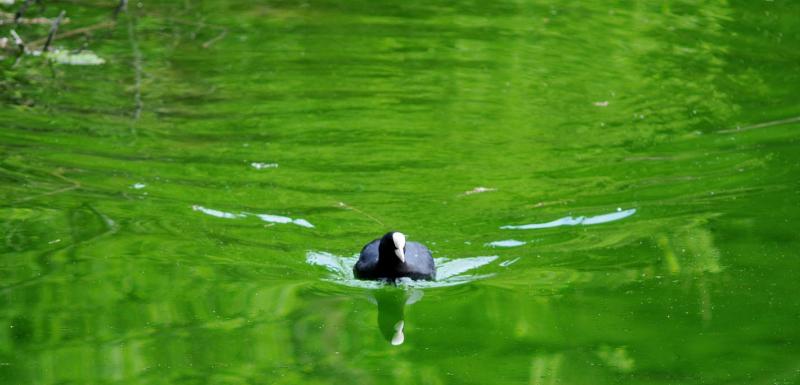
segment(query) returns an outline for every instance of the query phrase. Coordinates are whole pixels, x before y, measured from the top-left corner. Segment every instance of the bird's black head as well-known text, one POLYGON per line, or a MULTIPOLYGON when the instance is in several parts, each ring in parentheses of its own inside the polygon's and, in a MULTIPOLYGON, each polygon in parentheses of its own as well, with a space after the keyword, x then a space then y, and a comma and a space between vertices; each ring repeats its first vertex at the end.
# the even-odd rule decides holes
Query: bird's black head
POLYGON ((405 247, 406 241, 404 233, 392 231, 384 235, 381 239, 379 246, 379 261, 383 261, 385 263, 391 262, 396 263, 405 263, 405 247))

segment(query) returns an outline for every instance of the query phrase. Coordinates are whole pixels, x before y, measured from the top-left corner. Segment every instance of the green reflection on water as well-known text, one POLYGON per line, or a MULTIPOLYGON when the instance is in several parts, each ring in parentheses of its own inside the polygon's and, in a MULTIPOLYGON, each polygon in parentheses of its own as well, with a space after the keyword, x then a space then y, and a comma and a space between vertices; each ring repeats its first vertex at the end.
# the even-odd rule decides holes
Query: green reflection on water
MULTIPOLYGON (((310 3, 188 2, 135 6, 115 27, 92 38, 89 45, 106 63, 99 67, 52 66, 6 103, 0 114, 0 377, 3 383, 410 383, 647 384, 694 383, 794 383, 798 381, 797 275, 798 153, 800 9, 792 2, 686 1, 561 4, 554 2, 433 3, 411 1, 391 5, 384 2, 310 3), (403 289, 372 290, 330 282, 326 271, 305 261, 309 250, 347 257, 390 228, 430 246, 438 259, 498 255, 497 260, 471 272, 483 278, 462 285, 421 289, 425 296, 409 306, 403 289), (591 218, 632 209, 636 213, 618 220, 522 230, 500 227, 547 223, 563 218, 591 218), (391 345, 399 318, 403 319, 404 343, 391 345), (486 245, 512 238, 525 244, 506 248, 486 245)), ((105 20, 109 9, 99 5, 64 4, 76 28, 105 20)), ((25 57, 22 68, 47 68, 38 58, 25 57)), ((67 49, 80 47, 80 39, 59 42, 67 49)), ((33 36, 35 27, 21 27, 20 34, 33 36)))

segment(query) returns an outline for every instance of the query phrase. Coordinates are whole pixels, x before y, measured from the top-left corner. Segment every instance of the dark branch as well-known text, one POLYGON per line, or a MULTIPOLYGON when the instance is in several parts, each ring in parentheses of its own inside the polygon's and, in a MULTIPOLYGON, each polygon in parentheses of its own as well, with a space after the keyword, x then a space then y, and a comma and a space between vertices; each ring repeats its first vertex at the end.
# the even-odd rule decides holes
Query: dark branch
POLYGON ((37 0, 25 0, 18 10, 15 14, 14 21, 15 24, 18 23, 19 19, 24 15, 28 8, 32 3, 36 1, 37 0))
POLYGON ((60 24, 63 19, 66 12, 62 10, 57 18, 54 20, 44 45, 42 51, 47 51, 54 38, 60 24))

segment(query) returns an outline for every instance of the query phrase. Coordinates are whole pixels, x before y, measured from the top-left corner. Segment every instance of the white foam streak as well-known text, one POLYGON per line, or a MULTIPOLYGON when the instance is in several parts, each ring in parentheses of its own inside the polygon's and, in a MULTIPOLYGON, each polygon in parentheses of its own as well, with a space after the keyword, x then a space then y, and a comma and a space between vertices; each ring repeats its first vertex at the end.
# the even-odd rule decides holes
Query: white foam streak
POLYGON ((192 209, 214 217, 230 219, 239 218, 243 218, 249 216, 255 216, 263 221, 271 223, 286 224, 290 223, 299 226, 307 228, 314 228, 314 225, 304 219, 294 219, 289 217, 269 214, 265 214, 235 213, 226 212, 197 205, 193 205, 192 209))
POLYGON ((508 240, 503 240, 486 243, 486 246, 495 247, 515 247, 524 245, 527 242, 510 239, 508 240))
MULTIPOLYGON (((436 281, 417 281, 407 278, 397 279, 396 285, 411 288, 430 288, 454 286, 493 276, 490 274, 476 275, 464 274, 470 271, 488 264, 496 260, 498 256, 481 256, 475 257, 454 259, 440 258, 434 259, 437 267, 436 281)), ((358 260, 358 256, 348 257, 337 256, 328 252, 314 251, 308 251, 306 260, 309 264, 323 267, 331 273, 326 281, 332 282, 352 287, 375 289, 383 287, 387 284, 381 281, 360 280, 355 278, 352 268, 358 260)))
POLYGON ((192 209, 214 217, 231 219, 236 218, 242 217, 245 215, 231 213, 217 210, 203 207, 202 206, 194 205, 192 209))
POLYGON ((561 226, 590 225, 606 223, 626 218, 636 213, 636 209, 630 209, 626 210, 621 210, 616 212, 589 217, 582 216, 576 217, 569 216, 552 221, 543 223, 537 223, 521 225, 508 225, 499 227, 502 229, 512 229, 519 230, 538 229, 551 228, 561 226))

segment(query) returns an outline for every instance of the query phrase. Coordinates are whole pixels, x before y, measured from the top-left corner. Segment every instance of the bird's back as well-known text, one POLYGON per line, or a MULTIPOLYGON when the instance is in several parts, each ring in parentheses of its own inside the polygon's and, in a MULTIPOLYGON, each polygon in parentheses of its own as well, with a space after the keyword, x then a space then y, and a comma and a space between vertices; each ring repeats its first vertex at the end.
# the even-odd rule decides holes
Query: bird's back
POLYGON ((429 249, 420 243, 414 242, 408 242, 405 246, 405 263, 399 265, 396 270, 387 270, 385 266, 378 266, 380 239, 377 239, 364 246, 360 254, 358 262, 354 266, 354 274, 357 278, 364 279, 371 279, 408 277, 414 279, 432 280, 435 279, 435 268, 433 259, 429 249))
POLYGON ((364 278, 371 279, 380 278, 377 270, 380 239, 376 239, 363 247, 360 253, 359 259, 353 268, 355 276, 358 278, 364 278))
POLYGON ((435 268, 433 259, 430 250, 422 244, 415 242, 407 242, 405 249, 405 258, 406 260, 399 272, 401 277, 409 277, 415 279, 420 279, 431 280, 435 279, 435 268))

